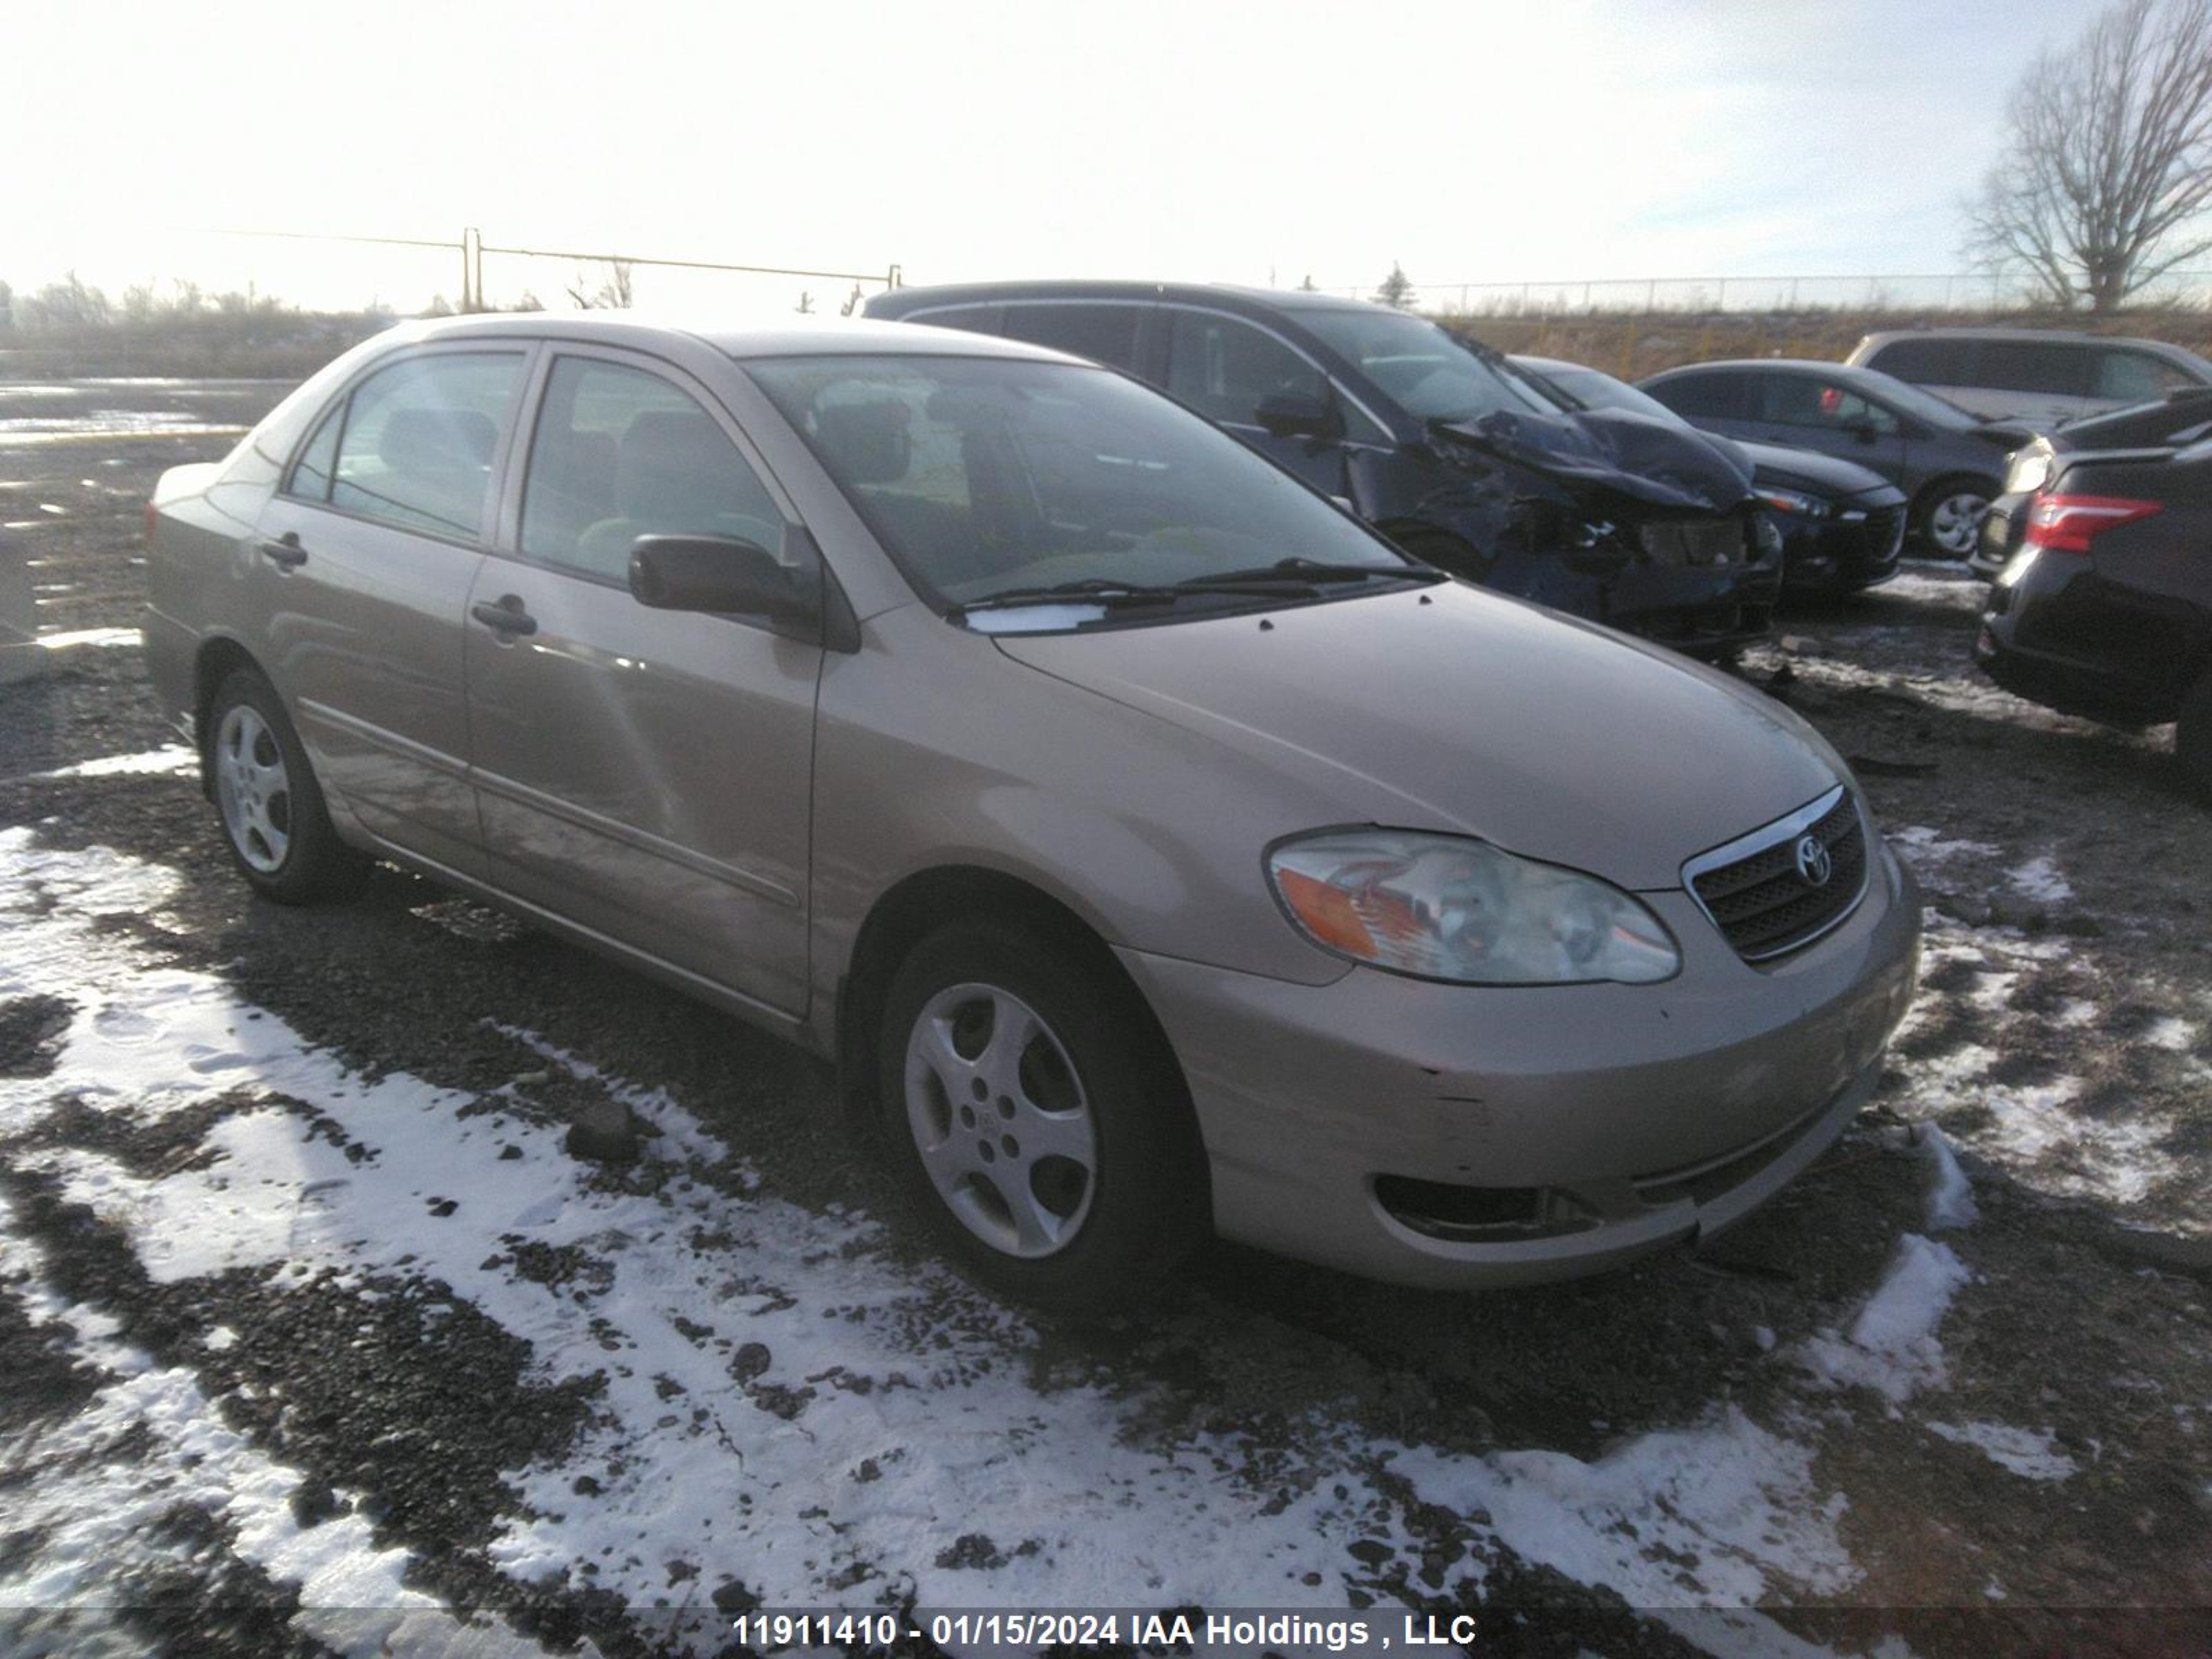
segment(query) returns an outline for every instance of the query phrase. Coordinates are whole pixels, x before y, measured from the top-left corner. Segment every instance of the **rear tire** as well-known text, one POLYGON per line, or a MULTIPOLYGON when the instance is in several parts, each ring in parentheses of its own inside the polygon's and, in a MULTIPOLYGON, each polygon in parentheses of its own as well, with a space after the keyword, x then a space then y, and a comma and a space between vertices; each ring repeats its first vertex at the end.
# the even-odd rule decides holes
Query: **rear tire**
POLYGON ((1097 1312, 1151 1295, 1206 1237, 1210 1225, 1202 1148, 1176 1067, 1134 994, 1044 931, 996 922, 957 922, 933 933, 914 949, 891 980, 878 1044, 878 1097, 884 1129, 903 1186, 944 1246, 973 1277, 1012 1297, 1058 1311, 1097 1312))
POLYGON ((1972 556, 1978 544, 1982 522, 2000 489, 1988 480, 1964 474, 1941 478, 1923 488, 1911 510, 1913 532, 1923 545, 1941 557, 1965 562, 1972 556))
POLYGON ((274 687, 257 671, 240 668, 224 679, 210 705, 204 733, 204 765, 216 805, 226 845, 236 867, 258 893, 281 903, 302 904, 345 895, 360 887, 371 860, 338 840, 309 762, 274 687))
POLYGON ((2175 752, 2186 783, 2202 799, 2212 804, 2212 671, 2208 671, 2185 698, 2176 724, 2175 752))

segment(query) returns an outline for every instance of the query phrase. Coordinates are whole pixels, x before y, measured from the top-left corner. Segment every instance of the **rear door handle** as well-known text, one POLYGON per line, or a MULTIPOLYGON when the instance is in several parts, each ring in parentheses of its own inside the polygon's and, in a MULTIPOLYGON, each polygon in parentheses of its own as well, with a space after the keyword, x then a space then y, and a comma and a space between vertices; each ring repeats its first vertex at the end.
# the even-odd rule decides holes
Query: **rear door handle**
POLYGON ((478 602, 471 605, 471 615, 475 619, 502 635, 526 635, 537 632, 537 620, 529 615, 518 597, 510 595, 503 598, 499 603, 478 602))
POLYGON ((305 562, 309 556, 300 545, 297 532, 287 532, 276 540, 260 542, 258 548, 260 553, 273 562, 285 568, 295 568, 305 562))

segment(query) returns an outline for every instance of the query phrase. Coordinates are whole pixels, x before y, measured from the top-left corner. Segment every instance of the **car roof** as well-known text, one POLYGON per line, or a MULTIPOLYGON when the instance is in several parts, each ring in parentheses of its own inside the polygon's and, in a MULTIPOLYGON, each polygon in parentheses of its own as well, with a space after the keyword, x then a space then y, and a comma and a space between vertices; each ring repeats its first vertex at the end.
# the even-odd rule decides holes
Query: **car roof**
POLYGON ((556 338, 615 345, 640 345, 673 335, 695 339, 737 359, 856 355, 949 356, 1024 359, 1078 364, 1085 361, 1062 352, 1017 341, 892 321, 825 319, 815 323, 756 327, 720 323, 710 314, 594 311, 574 313, 506 313, 422 319, 401 325, 389 333, 397 339, 422 341, 482 337, 556 338))
POLYGON ((1370 311, 1384 308, 1352 297, 1299 289, 1280 289, 1237 285, 1093 279, 1044 279, 1027 281, 1004 281, 903 288, 871 297, 870 313, 884 316, 919 307, 1031 300, 1085 300, 1200 304, 1256 312, 1370 311))
POLYGON ((1657 380, 1693 372, 1717 370, 1736 372, 1757 370, 1778 370, 1793 373, 1816 373, 1829 375, 1872 379, 1893 383, 1893 377, 1864 368, 1827 360, 1785 358, 1724 359, 1678 366, 1656 373, 1646 379, 1657 380))
POLYGON ((1992 325, 1941 325, 1871 332, 1861 337, 1861 349, 1905 339, 1947 338, 2050 341, 2150 348, 2166 350, 2186 350, 2168 343, 2143 337, 2106 335, 2080 330, 1992 325))

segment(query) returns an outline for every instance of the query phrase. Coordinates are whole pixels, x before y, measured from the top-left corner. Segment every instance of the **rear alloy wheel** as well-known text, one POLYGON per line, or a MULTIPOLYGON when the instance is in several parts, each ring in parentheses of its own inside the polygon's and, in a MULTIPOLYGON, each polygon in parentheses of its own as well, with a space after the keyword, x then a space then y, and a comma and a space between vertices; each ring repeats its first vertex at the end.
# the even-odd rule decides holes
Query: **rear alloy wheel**
POLYGON ((2186 781, 2205 800, 2212 803, 2212 672, 2208 672, 2185 697, 2176 725, 2175 752, 2186 781))
POLYGON ((301 903, 341 893, 356 886, 368 870, 368 860, 341 842, 331 825, 312 769, 273 687, 258 672, 240 669, 224 680, 209 709, 204 762, 233 861, 258 891, 281 902, 301 903))
POLYGON ((1109 985, 1046 933, 996 924, 961 923, 927 937, 901 967, 890 988, 878 1051, 883 1119, 908 1190, 948 1249, 981 1280, 1015 1297, 1060 1310, 1098 1310, 1151 1292, 1204 1236, 1207 1221, 1201 1151, 1175 1067, 1126 988, 1109 985))
POLYGON ((1991 502, 1986 487, 1972 480, 1951 479, 1932 487, 1922 504, 1917 526, 1923 540, 1942 556, 1963 560, 1971 556, 1978 543, 1982 525, 1991 502))

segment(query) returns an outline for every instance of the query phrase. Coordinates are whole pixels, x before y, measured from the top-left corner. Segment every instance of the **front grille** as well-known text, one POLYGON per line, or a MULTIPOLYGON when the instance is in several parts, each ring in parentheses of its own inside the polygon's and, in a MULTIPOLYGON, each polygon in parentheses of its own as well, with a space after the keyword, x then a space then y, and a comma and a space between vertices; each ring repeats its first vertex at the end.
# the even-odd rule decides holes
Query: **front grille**
POLYGON ((1657 563, 1673 568, 1719 566, 1741 562, 1747 555, 1744 522, 1735 519, 1696 519, 1653 521, 1643 525, 1638 534, 1643 550, 1657 563))
POLYGON ((1692 893, 1734 949, 1747 962, 1765 961, 1799 948, 1836 926, 1855 908, 1864 890, 1868 868, 1865 830, 1855 801, 1841 787, 1808 807, 1690 862, 1684 870, 1692 893), (1814 882, 1805 871, 1808 865, 1815 874, 1823 853, 1830 866, 1826 880, 1814 882), (1818 848, 1801 861, 1800 848, 1810 842, 1818 848))
POLYGON ((1865 547, 1876 564, 1886 564, 1893 561, 1900 551, 1905 530, 1905 511, 1902 505, 1869 511, 1866 516, 1863 531, 1865 547))

